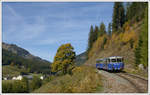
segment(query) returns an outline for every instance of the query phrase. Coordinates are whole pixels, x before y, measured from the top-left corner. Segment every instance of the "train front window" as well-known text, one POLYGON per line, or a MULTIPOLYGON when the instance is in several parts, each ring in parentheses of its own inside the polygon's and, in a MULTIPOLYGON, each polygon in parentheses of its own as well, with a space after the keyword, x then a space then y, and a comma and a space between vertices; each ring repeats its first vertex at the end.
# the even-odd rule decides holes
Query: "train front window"
POLYGON ((122 62, 122 59, 121 58, 117 58, 117 62, 122 62))
POLYGON ((111 59, 111 62, 116 62, 116 59, 111 59))

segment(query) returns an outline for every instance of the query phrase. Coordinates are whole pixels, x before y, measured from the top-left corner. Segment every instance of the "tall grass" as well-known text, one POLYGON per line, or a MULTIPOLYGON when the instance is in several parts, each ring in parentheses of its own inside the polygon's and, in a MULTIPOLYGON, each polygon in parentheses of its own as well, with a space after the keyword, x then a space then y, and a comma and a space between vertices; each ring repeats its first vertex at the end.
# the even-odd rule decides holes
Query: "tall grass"
POLYGON ((57 77, 52 80, 48 83, 44 85, 40 88, 34 91, 34 92, 39 93, 77 93, 96 92, 94 91, 99 90, 101 89, 97 89, 101 86, 102 86, 101 80, 101 76, 95 72, 95 69, 91 67, 85 66, 81 66, 83 67, 77 67, 74 69, 73 70, 73 75, 66 75, 57 77))

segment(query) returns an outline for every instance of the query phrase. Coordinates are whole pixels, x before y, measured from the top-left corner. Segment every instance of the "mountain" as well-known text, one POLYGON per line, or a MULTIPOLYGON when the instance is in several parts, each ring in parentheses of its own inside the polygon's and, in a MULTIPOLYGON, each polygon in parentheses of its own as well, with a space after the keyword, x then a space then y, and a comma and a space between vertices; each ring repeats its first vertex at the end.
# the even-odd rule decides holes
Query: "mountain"
MULTIPOLYGON (((39 57, 35 56, 31 54, 26 50, 22 48, 17 46, 18 45, 3 43, 2 46, 2 63, 3 67, 6 66, 10 66, 17 67, 18 69, 22 68, 20 69, 24 69, 29 73, 50 73, 50 65, 51 65, 49 61, 44 60, 39 57)), ((4 71, 6 71, 4 67, 3 70, 4 71)), ((9 76, 9 73, 8 74, 9 76)))
POLYGON ((88 53, 84 52, 76 56, 76 65, 79 66, 83 64, 84 64, 87 59, 86 54, 88 53))
POLYGON ((26 50, 22 48, 17 46, 18 45, 12 44, 8 44, 3 42, 2 44, 2 48, 13 53, 26 59, 31 59, 44 62, 49 62, 49 61, 41 59, 40 57, 35 56, 31 54, 26 50))

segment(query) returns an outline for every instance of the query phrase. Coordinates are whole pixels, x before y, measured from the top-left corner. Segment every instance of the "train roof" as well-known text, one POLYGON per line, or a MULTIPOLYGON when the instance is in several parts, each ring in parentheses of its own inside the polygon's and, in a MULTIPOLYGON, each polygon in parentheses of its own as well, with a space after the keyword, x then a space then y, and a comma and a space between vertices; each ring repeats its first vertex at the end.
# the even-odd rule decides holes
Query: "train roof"
POLYGON ((112 57, 108 57, 109 59, 120 58, 124 58, 120 56, 113 56, 112 57))
POLYGON ((120 58, 124 58, 120 56, 112 56, 110 57, 103 58, 97 59, 96 60, 96 61, 100 61, 106 59, 113 59, 120 58))
POLYGON ((96 59, 96 61, 100 61, 104 59, 102 58, 100 59, 96 59))

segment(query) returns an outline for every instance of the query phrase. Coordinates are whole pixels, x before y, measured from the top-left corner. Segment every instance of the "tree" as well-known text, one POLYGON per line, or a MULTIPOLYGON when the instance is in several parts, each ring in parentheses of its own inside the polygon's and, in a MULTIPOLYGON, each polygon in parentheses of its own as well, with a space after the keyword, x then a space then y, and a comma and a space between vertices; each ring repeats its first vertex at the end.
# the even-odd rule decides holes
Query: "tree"
POLYGON ((145 14, 144 23, 142 27, 142 31, 141 34, 143 42, 142 46, 141 55, 142 53, 141 63, 144 64, 145 67, 149 66, 148 65, 148 8, 145 9, 145 14))
POLYGON ((32 81, 31 82, 31 89, 32 91, 39 88, 42 84, 42 82, 40 78, 36 76, 34 76, 32 81))
POLYGON ((136 64, 143 64, 145 68, 146 67, 148 66, 148 8, 146 8, 145 11, 145 15, 144 22, 142 26, 142 29, 140 33, 138 45, 135 51, 136 64))
POLYGON ((95 28, 92 36, 93 40, 93 44, 97 39, 98 37, 98 33, 99 29, 98 26, 95 26, 95 28))
POLYGON ((111 36, 112 32, 112 28, 111 23, 109 23, 108 28, 108 35, 111 36))
POLYGON ((24 91, 21 91, 25 93, 26 91, 26 93, 29 92, 29 82, 27 78, 25 77, 23 77, 22 81, 21 79, 22 89, 24 91))
POLYGON ((125 13, 124 8, 121 2, 115 2, 113 10, 113 16, 112 20, 113 18, 112 23, 112 31, 114 32, 118 31, 118 29, 122 28, 123 25, 125 21, 125 13))
POLYGON ((13 62, 12 61, 10 65, 13 66, 16 64, 13 62))
POLYGON ((142 19, 143 17, 144 19, 144 11, 147 5, 147 3, 145 2, 132 2, 134 3, 129 3, 127 7, 127 11, 126 14, 127 20, 134 20, 138 21, 142 19), (135 14, 136 14, 136 15, 135 16, 135 14))
POLYGON ((52 65, 52 71, 54 72, 58 72, 59 71, 63 73, 61 74, 66 74, 67 73, 71 74, 71 70, 73 69, 75 61, 75 55, 76 57, 74 50, 73 52, 74 48, 70 45, 72 44, 69 43, 61 45, 58 49, 55 58, 54 56, 54 61, 52 65))
POLYGON ((106 34, 106 30, 105 25, 102 21, 100 25, 99 36, 103 36, 101 35, 106 34))
POLYGON ((88 45, 87 52, 89 52, 92 47, 93 41, 93 36, 94 30, 92 24, 91 26, 88 39, 88 45))
MULTIPOLYGON (((142 40, 139 40, 138 45, 135 50, 135 64, 138 65, 141 63, 141 59, 140 61, 141 57, 141 47, 143 42, 142 41, 142 40)), ((141 39, 141 37, 139 38, 141 39)))

